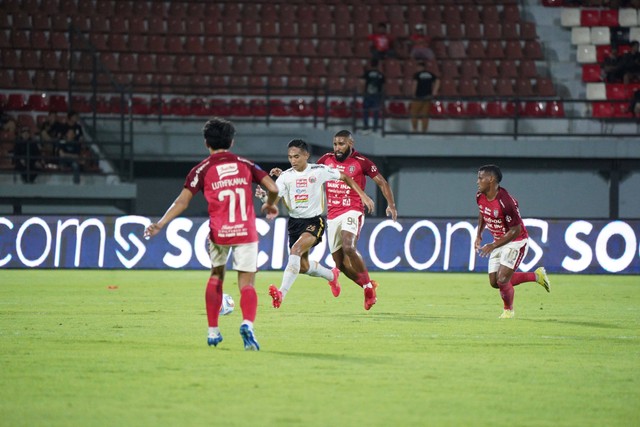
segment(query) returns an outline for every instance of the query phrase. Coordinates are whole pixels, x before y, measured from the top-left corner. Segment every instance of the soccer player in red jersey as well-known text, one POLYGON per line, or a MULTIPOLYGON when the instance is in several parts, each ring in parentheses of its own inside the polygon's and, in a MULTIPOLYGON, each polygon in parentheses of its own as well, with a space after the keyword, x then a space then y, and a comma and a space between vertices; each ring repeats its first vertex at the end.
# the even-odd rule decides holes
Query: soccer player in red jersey
POLYGON ((207 343, 216 347, 222 340, 218 325, 219 312, 222 303, 225 268, 229 252, 233 248, 233 268, 238 272, 238 286, 240 290, 240 303, 243 319, 240 329, 240 333, 246 350, 259 350, 259 345, 254 335, 253 326, 257 311, 257 296, 254 285, 257 268, 258 238, 252 195, 252 183, 259 183, 269 194, 261 210, 267 213, 267 218, 273 218, 279 213, 276 204, 278 189, 274 181, 261 168, 251 161, 233 154, 229 150, 234 142, 235 129, 232 123, 218 117, 206 122, 203 131, 205 144, 211 154, 191 170, 186 178, 183 190, 158 222, 150 224, 145 231, 145 237, 154 236, 165 226, 185 210, 196 193, 202 191, 208 204, 210 232, 209 237, 210 241, 209 250, 212 268, 205 295, 206 309, 209 327, 207 343))
MULTIPOLYGON (((367 311, 377 302, 376 291, 378 284, 370 279, 369 274, 363 259, 357 249, 357 242, 364 220, 364 207, 361 199, 345 182, 334 180, 326 182, 326 190, 328 210, 327 218, 328 242, 335 264, 344 274, 357 284, 364 289, 364 307, 367 311)), ((371 178, 380 188, 388 204, 386 212, 394 221, 398 218, 393 193, 387 181, 379 172, 375 164, 354 149, 354 139, 352 133, 346 130, 341 130, 334 135, 333 144, 334 151, 323 155, 317 162, 337 169, 350 177, 364 190, 367 176, 371 178)))
POLYGON ((479 168, 477 181, 478 189, 476 196, 477 203, 479 210, 477 236, 475 242, 475 248, 481 257, 489 257, 488 268, 490 285, 494 288, 499 289, 504 305, 504 311, 498 318, 505 319, 513 318, 515 314, 513 309, 514 291, 514 286, 527 282, 536 282, 550 292, 550 283, 544 267, 540 267, 533 272, 515 272, 527 252, 528 234, 519 212, 518 202, 503 188, 499 184, 502 179, 502 173, 497 165, 486 165, 479 168), (485 227, 489 230, 495 240, 482 246, 482 234, 485 227))

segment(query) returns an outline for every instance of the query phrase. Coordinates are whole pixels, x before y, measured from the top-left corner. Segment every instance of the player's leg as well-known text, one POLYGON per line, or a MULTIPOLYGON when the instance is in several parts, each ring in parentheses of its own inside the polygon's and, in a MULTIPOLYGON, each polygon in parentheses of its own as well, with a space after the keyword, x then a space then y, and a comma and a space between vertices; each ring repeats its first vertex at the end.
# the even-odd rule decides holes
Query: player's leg
POLYGON ((496 250, 499 254, 499 265, 496 280, 502 298, 504 303, 504 311, 500 318, 514 318, 514 313, 513 309, 514 291, 512 280, 515 271, 526 254, 527 250, 527 241, 523 240, 509 243, 496 250))
POLYGON ((418 100, 413 100, 410 105, 411 127, 413 132, 417 132, 418 130, 418 117, 420 113, 420 101, 418 100))
POLYGON ((355 278, 354 282, 364 289, 364 306, 365 310, 369 310, 377 301, 376 289, 378 284, 370 279, 366 265, 361 255, 357 250, 357 235, 344 230, 342 231, 342 240, 343 244, 342 248, 345 259, 343 266, 348 271, 352 271, 351 273, 355 278))
POLYGON ((209 346, 217 346, 223 339, 218 327, 219 314, 223 296, 223 285, 226 261, 230 248, 216 245, 210 242, 209 247, 209 252, 212 266, 210 277, 208 281, 205 293, 205 301, 208 324, 208 336, 207 341, 209 346))
POLYGON ((504 265, 501 264, 496 275, 496 281, 504 306, 504 311, 501 318, 509 318, 513 317, 513 310, 514 290, 513 286, 510 282, 511 277, 513 274, 514 270, 504 265))
POLYGON ((254 323, 257 315, 258 299, 255 289, 255 276, 257 269, 258 242, 255 243, 245 244, 234 246, 233 255, 233 267, 238 273, 238 287, 240 291, 240 306, 243 319, 240 328, 240 334, 243 340, 245 350, 259 350, 260 348, 254 334, 254 323))
MULTIPOLYGON (((309 233, 305 232, 300 235, 291 248, 287 264, 284 270, 281 284, 279 289, 275 293, 273 284, 269 288, 269 292, 273 300, 273 304, 274 308, 278 308, 292 286, 301 271, 301 264, 303 255, 308 256, 309 249, 313 246, 316 241, 316 237, 309 233)), ((308 259, 307 257, 305 267, 305 273, 308 269, 308 259)))
POLYGON ((428 131, 429 121, 429 117, 431 105, 431 101, 426 101, 423 103, 422 110, 422 132, 425 133, 428 131))

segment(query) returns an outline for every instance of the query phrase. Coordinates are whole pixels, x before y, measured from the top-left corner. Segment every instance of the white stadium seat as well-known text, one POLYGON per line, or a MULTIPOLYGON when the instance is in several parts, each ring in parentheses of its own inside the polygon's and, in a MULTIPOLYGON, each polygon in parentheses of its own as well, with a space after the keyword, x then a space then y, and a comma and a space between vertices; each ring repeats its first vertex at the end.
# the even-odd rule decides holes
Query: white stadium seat
POLYGON ((606 92, 606 88, 605 83, 587 83, 586 92, 586 96, 588 100, 607 100, 606 92))
POLYGON ((629 40, 632 41, 640 41, 640 27, 633 27, 631 28, 630 29, 629 36, 629 40))
POLYGON ((591 27, 591 43, 598 45, 607 45, 611 44, 610 30, 609 27, 591 27))
POLYGON ((622 27, 633 27, 637 26, 639 22, 638 19, 638 13, 636 9, 628 8, 620 8, 619 11, 619 25, 622 27))
POLYGON ((591 44, 591 30, 587 27, 573 27, 571 30, 571 43, 574 45, 586 45, 591 44))
POLYGON ((594 45, 577 45, 577 59, 578 63, 597 63, 596 56, 596 49, 594 45))
POLYGON ((580 26, 580 18, 581 20, 580 8, 563 8, 561 12, 561 25, 564 27, 573 27, 580 26))

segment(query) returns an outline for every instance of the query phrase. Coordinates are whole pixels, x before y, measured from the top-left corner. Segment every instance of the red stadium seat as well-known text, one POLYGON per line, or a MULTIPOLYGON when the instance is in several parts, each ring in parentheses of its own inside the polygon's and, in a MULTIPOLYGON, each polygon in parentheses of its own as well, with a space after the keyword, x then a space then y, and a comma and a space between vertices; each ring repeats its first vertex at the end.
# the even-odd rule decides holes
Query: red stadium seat
POLYGON ((552 117, 559 117, 557 118, 565 117, 564 107, 562 102, 556 101, 550 101, 552 102, 547 102, 546 108, 546 112, 547 116, 552 117))
POLYGON ((599 64, 582 64, 582 82, 601 82, 602 80, 601 68, 599 64))
POLYGON ((631 98, 631 94, 628 93, 627 88, 625 84, 612 84, 610 83, 605 85, 607 99, 612 100, 626 100, 631 98))
POLYGON ((580 13, 580 22, 581 26, 591 27, 600 25, 600 11, 595 9, 582 9, 580 13))
POLYGON ((614 112, 613 105, 609 102, 594 102, 592 105, 592 116, 596 118, 609 118, 613 116, 614 112))
POLYGON ((619 27, 619 17, 618 19, 619 9, 604 9, 600 11, 600 18, 599 25, 609 27, 619 27))

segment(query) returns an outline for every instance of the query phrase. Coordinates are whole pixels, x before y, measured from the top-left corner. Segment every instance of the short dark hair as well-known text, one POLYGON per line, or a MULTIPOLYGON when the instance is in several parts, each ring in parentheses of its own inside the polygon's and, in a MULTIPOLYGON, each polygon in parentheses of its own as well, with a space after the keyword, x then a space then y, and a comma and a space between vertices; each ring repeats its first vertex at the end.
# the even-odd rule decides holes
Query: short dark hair
POLYGON ((354 140, 353 135, 350 131, 346 130, 340 130, 334 135, 334 139, 336 137, 345 137, 352 140, 352 141, 354 140))
POLYGON ((296 147, 305 152, 310 153, 310 149, 309 146, 304 140, 300 139, 292 139, 288 144, 288 148, 296 147))
POLYGON ((231 122, 222 118, 216 117, 206 122, 203 128, 203 133, 207 146, 213 149, 229 149, 233 141, 235 134, 235 127, 231 122))
POLYGON ((485 165, 480 167, 477 172, 483 172, 488 173, 492 175, 496 178, 497 182, 500 183, 502 179, 502 173, 500 169, 497 165, 489 164, 490 165, 485 165))

